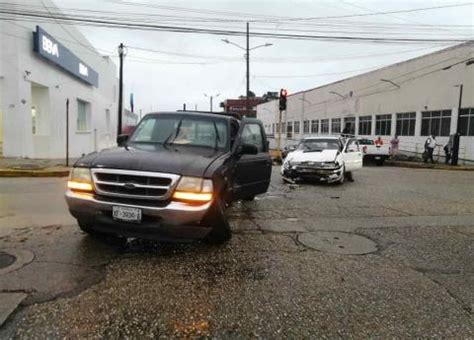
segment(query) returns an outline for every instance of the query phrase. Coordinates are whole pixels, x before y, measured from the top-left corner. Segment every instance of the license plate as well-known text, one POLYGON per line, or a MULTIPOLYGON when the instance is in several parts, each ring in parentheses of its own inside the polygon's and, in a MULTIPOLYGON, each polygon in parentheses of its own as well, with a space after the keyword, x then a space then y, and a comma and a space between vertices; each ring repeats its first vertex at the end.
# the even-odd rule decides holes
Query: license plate
POLYGON ((129 222, 140 223, 142 219, 142 210, 138 208, 125 207, 119 206, 113 206, 112 212, 113 218, 117 220, 129 222))
POLYGON ((380 160, 381 158, 382 157, 378 156, 374 158, 377 160, 380 160))

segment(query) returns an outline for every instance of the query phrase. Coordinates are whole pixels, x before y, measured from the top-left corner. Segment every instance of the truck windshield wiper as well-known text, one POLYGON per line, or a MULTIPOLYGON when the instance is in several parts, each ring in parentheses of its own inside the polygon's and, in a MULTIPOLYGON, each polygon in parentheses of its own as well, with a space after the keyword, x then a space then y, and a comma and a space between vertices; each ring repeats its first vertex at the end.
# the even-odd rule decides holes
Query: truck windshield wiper
POLYGON ((179 133, 181 126, 182 122, 182 118, 178 123, 178 125, 176 131, 172 131, 169 135, 165 140, 163 143, 163 144, 165 147, 171 144, 173 143, 171 142, 170 141, 170 140, 174 133, 174 137, 173 139, 174 141, 177 137, 179 133))
POLYGON ((218 149, 218 142, 220 142, 220 138, 216 123, 215 124, 215 120, 213 123, 215 131, 216 137, 215 142, 215 146, 214 148, 216 152, 218 149))

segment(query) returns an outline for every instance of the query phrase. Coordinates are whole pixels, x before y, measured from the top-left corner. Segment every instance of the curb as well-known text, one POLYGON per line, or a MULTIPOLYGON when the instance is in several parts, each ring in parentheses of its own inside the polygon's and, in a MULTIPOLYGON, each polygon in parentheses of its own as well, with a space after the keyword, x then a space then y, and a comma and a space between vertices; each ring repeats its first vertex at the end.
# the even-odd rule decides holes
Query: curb
POLYGON ((425 165, 414 163, 407 162, 405 163, 385 161, 385 165, 389 166, 400 167, 418 169, 439 170, 454 171, 474 171, 474 167, 454 166, 444 166, 440 167, 435 165, 425 165))
POLYGON ((0 177, 65 177, 69 176, 70 170, 68 169, 61 169, 31 170, 27 170, 5 169, 0 169, 0 177))

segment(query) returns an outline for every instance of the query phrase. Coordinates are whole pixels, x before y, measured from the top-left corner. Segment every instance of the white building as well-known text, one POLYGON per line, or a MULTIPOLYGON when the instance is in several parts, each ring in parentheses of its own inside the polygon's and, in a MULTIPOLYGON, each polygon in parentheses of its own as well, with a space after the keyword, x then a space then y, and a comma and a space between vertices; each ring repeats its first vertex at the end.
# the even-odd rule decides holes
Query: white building
MULTIPOLYGON (((69 99, 69 155, 73 158, 114 144, 116 133, 117 99, 118 84, 116 66, 109 57, 102 56, 73 25, 62 25, 44 22, 37 23, 11 20, 0 20, 0 154, 6 157, 53 158, 64 158, 66 153, 66 104, 69 99)), ((56 6, 49 0, 30 0, 27 5, 36 6, 47 6, 50 11, 56 6)), ((17 9, 25 10, 25 2, 16 2, 17 9)))
MULTIPOLYGON (((397 134, 400 140, 400 150, 409 153, 422 153, 427 135, 434 132, 440 145, 446 144, 450 134, 457 132, 458 122, 458 111, 461 83, 463 91, 459 124, 462 137, 459 156, 461 162, 468 160, 474 161, 474 42, 470 41, 456 46, 326 85, 293 94, 288 96, 287 109, 283 114, 282 123, 282 146, 293 143, 305 136, 327 134, 339 134, 348 122, 354 134, 374 138, 379 135, 387 143, 397 134)), ((274 148, 277 135, 279 115, 278 100, 274 100, 257 106, 257 118, 262 120, 274 148)), ((436 152, 444 153, 441 146, 436 152)))

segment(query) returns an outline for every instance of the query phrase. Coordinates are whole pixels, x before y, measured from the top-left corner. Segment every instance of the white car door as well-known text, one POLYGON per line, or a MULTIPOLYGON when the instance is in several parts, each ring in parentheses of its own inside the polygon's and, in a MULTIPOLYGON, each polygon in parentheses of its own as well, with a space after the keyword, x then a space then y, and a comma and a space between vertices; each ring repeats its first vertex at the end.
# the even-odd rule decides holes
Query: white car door
POLYGON ((362 154, 361 149, 357 140, 355 139, 348 139, 345 146, 343 150, 342 156, 344 161, 345 167, 346 172, 358 170, 362 168, 363 155, 362 154))

